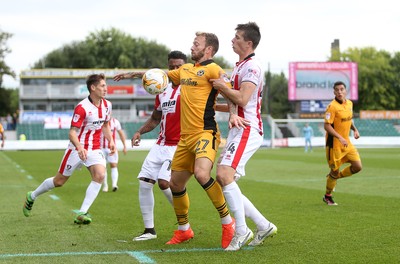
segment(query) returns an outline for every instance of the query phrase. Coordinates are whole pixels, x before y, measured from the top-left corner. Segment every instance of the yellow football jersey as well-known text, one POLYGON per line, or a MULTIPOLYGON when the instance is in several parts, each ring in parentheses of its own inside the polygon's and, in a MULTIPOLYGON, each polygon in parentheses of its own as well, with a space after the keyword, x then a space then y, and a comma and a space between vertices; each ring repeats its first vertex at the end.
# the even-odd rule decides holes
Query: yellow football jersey
MULTIPOLYGON (((208 130, 218 131, 218 127, 215 118, 215 107, 218 91, 214 89, 209 81, 211 79, 218 79, 221 73, 225 74, 221 67, 211 60, 207 60, 199 64, 188 63, 183 65, 178 69, 167 72, 169 79, 175 84, 181 84, 181 135, 197 133, 201 131, 208 130)), ((231 85, 228 78, 226 78, 226 82, 229 87, 231 87, 231 85)))
MULTIPOLYGON (((350 146, 352 144, 350 140, 349 135, 352 123, 353 113, 353 104, 350 100, 346 99, 343 103, 341 103, 334 99, 327 107, 325 113, 324 122, 330 124, 342 137, 346 139, 350 146)), ((340 148, 342 147, 340 142, 337 138, 330 135, 326 132, 326 146, 333 148, 340 148)))

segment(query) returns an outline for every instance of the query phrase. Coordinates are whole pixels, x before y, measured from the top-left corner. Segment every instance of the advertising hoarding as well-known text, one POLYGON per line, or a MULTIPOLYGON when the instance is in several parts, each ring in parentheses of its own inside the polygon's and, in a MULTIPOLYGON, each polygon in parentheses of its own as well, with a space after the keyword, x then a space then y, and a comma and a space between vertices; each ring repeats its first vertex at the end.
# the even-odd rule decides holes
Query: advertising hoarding
POLYGON ((337 81, 341 81, 345 83, 347 88, 347 98, 354 101, 358 101, 358 71, 357 64, 353 62, 290 62, 289 67, 288 98, 290 101, 305 100, 331 100, 334 98, 333 89, 333 84, 337 81))

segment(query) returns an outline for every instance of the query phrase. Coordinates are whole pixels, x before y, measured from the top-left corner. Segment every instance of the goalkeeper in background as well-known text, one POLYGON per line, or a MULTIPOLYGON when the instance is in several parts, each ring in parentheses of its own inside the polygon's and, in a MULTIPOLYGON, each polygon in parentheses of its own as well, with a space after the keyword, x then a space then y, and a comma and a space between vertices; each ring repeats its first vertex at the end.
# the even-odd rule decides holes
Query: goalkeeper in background
POLYGON ((347 92, 345 83, 338 81, 333 86, 335 98, 328 106, 325 113, 324 122, 324 128, 326 131, 326 156, 330 170, 329 174, 327 175, 326 188, 326 192, 323 201, 328 205, 338 205, 333 201, 332 193, 339 179, 347 177, 359 172, 362 168, 361 160, 358 152, 351 142, 349 137, 350 129, 354 131, 354 138, 358 139, 360 135, 353 122, 353 104, 350 100, 346 99, 347 92), (345 163, 350 163, 350 165, 341 170, 340 169, 341 165, 345 163))
POLYGON ((308 152, 308 148, 312 153, 312 148, 311 139, 313 136, 313 129, 310 125, 309 127, 309 123, 305 123, 304 127, 303 128, 303 135, 305 139, 305 152, 308 152))

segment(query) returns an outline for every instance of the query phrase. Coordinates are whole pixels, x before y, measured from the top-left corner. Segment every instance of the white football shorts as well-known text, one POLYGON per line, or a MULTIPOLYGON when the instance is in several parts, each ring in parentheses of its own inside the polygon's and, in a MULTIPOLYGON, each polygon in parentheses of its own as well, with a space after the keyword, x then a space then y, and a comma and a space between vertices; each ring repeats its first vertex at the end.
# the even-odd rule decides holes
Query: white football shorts
POLYGON ((104 166, 105 168, 106 166, 106 161, 103 153, 100 149, 88 151, 86 161, 83 161, 79 158, 78 151, 69 149, 66 149, 65 153, 62 159, 59 169, 59 171, 62 175, 67 176, 71 176, 73 172, 77 169, 80 169, 82 165, 89 167, 93 165, 99 164, 104 166))
POLYGON ((118 153, 118 151, 114 151, 116 152, 112 155, 110 155, 110 151, 111 152, 109 148, 103 148, 102 150, 107 163, 118 163, 119 158, 118 153))
POLYGON ((141 177, 150 179, 156 181, 160 178, 169 182, 171 177, 171 164, 173 156, 176 150, 177 146, 161 146, 158 144, 152 145, 152 147, 142 165, 142 167, 137 178, 141 178, 141 177))
POLYGON ((245 175, 245 166, 248 161, 251 157, 260 147, 263 141, 263 136, 255 129, 249 127, 245 129, 240 129, 234 128, 230 129, 226 143, 226 144, 219 158, 218 164, 229 166, 236 170, 235 177, 236 180, 245 175))

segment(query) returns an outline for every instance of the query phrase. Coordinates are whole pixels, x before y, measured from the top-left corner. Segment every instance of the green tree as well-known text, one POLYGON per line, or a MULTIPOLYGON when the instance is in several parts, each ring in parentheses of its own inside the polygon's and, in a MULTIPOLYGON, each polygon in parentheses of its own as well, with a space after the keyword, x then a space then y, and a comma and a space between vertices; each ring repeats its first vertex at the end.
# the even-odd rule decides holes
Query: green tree
POLYGON ((293 104, 288 101, 288 81, 283 73, 277 74, 271 74, 269 71, 265 73, 266 85, 267 86, 264 90, 263 107, 262 112, 269 114, 274 118, 287 118, 286 113, 293 113, 295 109, 293 104))
POLYGON ((215 56, 214 59, 215 63, 216 63, 221 67, 224 69, 232 69, 233 67, 233 65, 227 61, 221 56, 215 56))
MULTIPOLYGON (((164 45, 160 44, 155 41, 149 41, 143 38, 134 38, 115 28, 107 30, 102 30, 90 33, 83 41, 76 41, 65 45, 58 49, 52 51, 35 63, 33 67, 38 69, 43 68, 145 68, 166 68, 166 59, 170 49, 164 45)), ((231 68, 232 66, 222 57, 215 57, 215 61, 223 68, 231 68)))
POLYGON ((15 89, 10 89, 0 88, 0 116, 5 116, 9 114, 15 113, 18 109, 19 101, 19 93, 18 95, 19 90, 15 89))
POLYGON ((4 75, 8 75, 13 77, 14 79, 15 77, 15 73, 5 62, 5 58, 7 54, 11 52, 11 50, 7 45, 7 43, 8 39, 12 37, 12 34, 10 33, 5 32, 0 29, 0 87, 2 87, 3 77, 4 75))
POLYGON ((396 104, 394 110, 399 110, 400 108, 400 52, 396 52, 393 56, 391 60, 390 59, 390 64, 393 69, 394 75, 392 86, 395 94, 397 95, 396 102, 396 104))
POLYGON ((46 55, 34 64, 33 68, 124 68, 165 68, 166 64, 166 60, 169 49, 164 45, 159 44, 154 41, 148 41, 142 38, 133 38, 117 29, 113 28, 110 29, 97 31, 89 34, 84 41, 79 42, 75 41, 51 52, 46 55))
POLYGON ((332 57, 330 61, 350 61, 358 63, 358 86, 359 100, 354 106, 355 113, 361 110, 395 110, 399 100, 399 90, 396 91, 396 86, 395 81, 399 79, 398 74, 400 58, 393 58, 389 52, 381 50, 379 51, 372 47, 368 47, 364 48, 351 48, 332 57), (390 64, 397 64, 397 73, 396 71, 396 67, 390 64))

